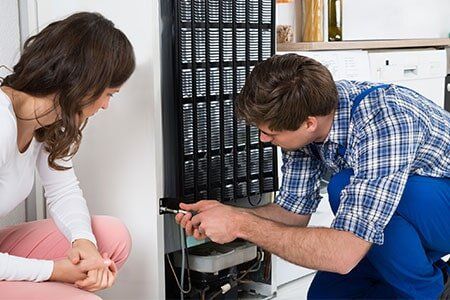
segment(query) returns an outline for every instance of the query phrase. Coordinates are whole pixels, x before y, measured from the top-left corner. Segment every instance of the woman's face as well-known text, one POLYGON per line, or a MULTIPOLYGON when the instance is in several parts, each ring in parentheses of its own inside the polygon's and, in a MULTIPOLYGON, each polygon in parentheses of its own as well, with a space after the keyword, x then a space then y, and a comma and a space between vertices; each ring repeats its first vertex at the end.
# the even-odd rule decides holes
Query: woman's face
POLYGON ((116 87, 118 88, 109 88, 105 89, 101 96, 96 100, 88 105, 83 109, 83 115, 84 119, 87 118, 91 117, 97 113, 100 109, 107 109, 111 98, 114 94, 119 92, 120 88, 121 87, 116 87))

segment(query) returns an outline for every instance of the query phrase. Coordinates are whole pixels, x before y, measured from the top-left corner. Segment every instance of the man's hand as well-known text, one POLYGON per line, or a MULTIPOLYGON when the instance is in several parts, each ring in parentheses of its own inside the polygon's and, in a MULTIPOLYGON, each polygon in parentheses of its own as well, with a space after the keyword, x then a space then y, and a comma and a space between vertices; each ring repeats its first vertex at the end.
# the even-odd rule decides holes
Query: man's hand
MULTIPOLYGON (((176 222, 181 225, 185 229, 188 236, 193 236, 198 240, 202 240, 206 238, 205 232, 200 232, 197 227, 192 226, 191 219, 193 214, 189 212, 186 214, 178 213, 175 217, 176 222)), ((215 207, 223 205, 219 202, 215 200, 203 200, 193 204, 180 203, 180 208, 187 211, 193 211, 198 213, 215 207)))
POLYGON ((207 209, 200 208, 197 215, 194 216, 190 222, 189 220, 187 226, 192 226, 194 228, 194 237, 196 238, 202 234, 208 237, 214 242, 221 244, 231 242, 237 238, 237 229, 239 225, 238 217, 241 211, 234 207, 218 203, 218 204, 207 209))
MULTIPOLYGON (((77 286, 85 290, 92 291, 96 291, 108 287, 109 281, 114 282, 116 270, 114 273, 107 267, 113 265, 112 269, 117 270, 112 260, 108 266, 103 266, 100 268, 95 268, 87 271, 87 278, 82 278, 77 281, 77 286), (112 278, 111 280, 108 278, 112 278)), ((75 265, 79 263, 84 260, 94 260, 92 259, 102 260, 104 259, 109 260, 107 254, 101 255, 98 251, 96 247, 91 241, 84 239, 80 239, 73 242, 73 246, 68 255, 68 259, 75 265)))
POLYGON ((113 262, 110 260, 100 259, 87 259, 82 261, 75 265, 68 258, 60 260, 54 262, 54 266, 52 274, 49 280, 52 281, 63 282, 73 284, 79 280, 84 280, 87 276, 87 271, 94 269, 99 269, 104 268, 109 266, 113 262))

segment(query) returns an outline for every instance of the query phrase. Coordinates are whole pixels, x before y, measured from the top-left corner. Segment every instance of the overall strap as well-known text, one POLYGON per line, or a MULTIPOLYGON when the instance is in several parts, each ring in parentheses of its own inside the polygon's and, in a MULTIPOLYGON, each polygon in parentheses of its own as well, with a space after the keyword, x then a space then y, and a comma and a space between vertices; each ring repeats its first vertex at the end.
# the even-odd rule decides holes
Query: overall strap
POLYGON ((350 120, 353 118, 354 112, 359 105, 362 100, 369 94, 373 91, 378 89, 385 88, 391 86, 388 84, 381 84, 383 85, 374 86, 368 89, 363 91, 355 97, 354 102, 351 109, 350 120))
MULTIPOLYGON (((359 105, 362 100, 369 94, 375 90, 388 87, 391 86, 388 84, 384 84, 380 85, 374 86, 362 92, 355 97, 351 110, 350 117, 350 121, 352 120, 354 113, 354 112, 359 105)), ((346 151, 346 146, 340 145, 338 147, 338 154, 342 156, 342 157, 345 155, 346 151)))

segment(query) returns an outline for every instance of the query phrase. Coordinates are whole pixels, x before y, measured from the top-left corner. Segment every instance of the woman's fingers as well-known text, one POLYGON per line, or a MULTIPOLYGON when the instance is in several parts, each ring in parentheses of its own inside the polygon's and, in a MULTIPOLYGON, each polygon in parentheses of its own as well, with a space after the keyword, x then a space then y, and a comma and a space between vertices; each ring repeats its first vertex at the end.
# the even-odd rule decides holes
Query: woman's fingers
POLYGON ((97 281, 98 270, 96 269, 94 270, 92 270, 87 273, 87 278, 83 280, 75 282, 76 286, 81 287, 79 288, 85 289, 95 284, 97 281))
POLYGON ((115 275, 116 275, 118 270, 116 265, 114 262, 110 265, 109 270, 115 275))
POLYGON ((112 286, 114 284, 116 276, 116 272, 108 271, 108 282, 107 286, 108 288, 112 286))
POLYGON ((115 263, 110 259, 108 253, 103 253, 102 256, 103 259, 109 261, 109 265, 104 265, 104 267, 99 269, 91 270, 87 272, 87 276, 84 280, 80 280, 75 283, 76 286, 89 292, 93 292, 111 287, 114 284, 117 272, 117 267, 115 263))
POLYGON ((75 250, 76 249, 71 249, 71 250, 68 255, 68 259, 74 264, 78 264, 79 263, 81 259, 79 251, 75 250))

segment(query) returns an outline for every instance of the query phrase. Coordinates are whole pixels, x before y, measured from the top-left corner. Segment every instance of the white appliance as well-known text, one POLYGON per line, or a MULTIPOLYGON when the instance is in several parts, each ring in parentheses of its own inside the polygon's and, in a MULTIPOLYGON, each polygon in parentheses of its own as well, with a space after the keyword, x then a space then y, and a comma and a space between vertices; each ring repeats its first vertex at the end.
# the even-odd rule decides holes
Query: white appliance
POLYGON ((413 49, 411 50, 387 50, 369 51, 370 75, 370 80, 378 82, 393 83, 413 89, 434 102, 443 108, 444 107, 445 87, 445 78, 447 74, 447 58, 445 50, 427 49, 413 49))
POLYGON ((313 58, 328 68, 335 81, 344 79, 349 80, 364 81, 370 79, 370 68, 368 55, 368 51, 358 50, 346 50, 344 51, 303 51, 295 52, 296 54, 313 58))

